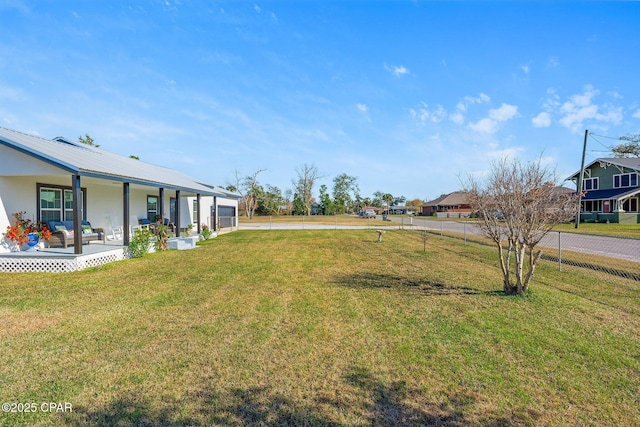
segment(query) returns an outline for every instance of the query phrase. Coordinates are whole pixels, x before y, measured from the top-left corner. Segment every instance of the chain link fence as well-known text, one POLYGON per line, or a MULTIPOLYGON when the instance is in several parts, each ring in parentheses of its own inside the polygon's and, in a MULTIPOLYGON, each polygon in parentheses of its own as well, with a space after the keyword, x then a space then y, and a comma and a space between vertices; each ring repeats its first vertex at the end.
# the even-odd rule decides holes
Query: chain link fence
MULTIPOLYGON (((568 268, 586 268, 630 279, 636 281, 640 281, 640 239, 570 232, 550 231, 539 244, 539 248, 543 249, 542 261, 556 264, 559 271, 568 268)), ((454 220, 443 218, 439 219, 409 216, 390 216, 387 221, 380 221, 383 217, 369 218, 343 216, 288 217, 284 222, 282 217, 258 217, 251 221, 240 221, 240 227, 244 229, 263 230, 297 229, 302 230, 325 229, 349 229, 353 228, 376 229, 386 229, 423 230, 432 235, 461 239, 466 243, 471 242, 491 246, 495 244, 484 237, 481 231, 473 220, 454 220)))
MULTIPOLYGON (((572 232, 550 231, 538 245, 543 251, 542 260, 557 264, 559 270, 568 267, 586 268, 622 277, 640 282, 640 239, 627 237, 619 237, 572 232)), ((470 242, 489 245, 495 244, 485 238, 475 223, 471 221, 454 221, 438 219, 404 218, 395 220, 401 223, 400 227, 406 229, 425 230, 431 234, 462 239, 465 243, 470 242)))

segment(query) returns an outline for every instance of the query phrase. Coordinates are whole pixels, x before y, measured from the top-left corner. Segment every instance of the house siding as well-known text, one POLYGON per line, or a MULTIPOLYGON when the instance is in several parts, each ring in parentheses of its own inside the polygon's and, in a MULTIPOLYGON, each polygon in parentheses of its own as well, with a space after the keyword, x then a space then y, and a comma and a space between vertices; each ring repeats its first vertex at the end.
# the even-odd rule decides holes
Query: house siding
MULTIPOLYGON (((637 172, 629 168, 620 168, 614 165, 610 165, 606 167, 602 167, 597 163, 590 168, 590 175, 585 172, 585 179, 590 178, 599 178, 599 185, 598 189, 603 190, 614 189, 614 176, 617 175, 629 173, 634 173, 637 172)), ((633 187, 629 187, 630 189, 634 188, 638 188, 638 186, 633 187)))

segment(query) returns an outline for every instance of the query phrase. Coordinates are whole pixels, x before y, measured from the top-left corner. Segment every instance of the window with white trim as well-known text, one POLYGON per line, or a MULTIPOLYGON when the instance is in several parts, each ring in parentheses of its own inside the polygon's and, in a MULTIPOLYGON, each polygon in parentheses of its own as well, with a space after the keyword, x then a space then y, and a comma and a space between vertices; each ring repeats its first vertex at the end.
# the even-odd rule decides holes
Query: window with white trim
POLYGON ((626 200, 625 200, 622 205, 622 209, 626 212, 638 212, 638 198, 631 198, 626 200))
MULTIPOLYGON (((44 222, 49 221, 54 221, 73 220, 73 193, 71 188, 42 185, 38 185, 38 193, 39 219, 44 222)), ((84 203, 86 189, 81 189, 81 219, 85 218, 84 213, 85 207, 84 203)))
POLYGON ((601 212, 602 210, 602 201, 600 200, 587 200, 582 202, 582 211, 585 212, 601 212))
POLYGON ((193 221, 191 222, 196 223, 197 223, 198 219, 198 203, 197 199, 194 199, 192 205, 193 221))
POLYGON ((147 198, 147 218, 150 222, 155 223, 157 218, 158 212, 158 201, 159 197, 154 195, 148 195, 147 198))
POLYGON ((583 189, 584 191, 593 190, 597 190, 599 187, 599 179, 600 178, 597 177, 593 178, 587 178, 583 180, 583 189))
POLYGON ((619 174, 613 176, 613 184, 614 188, 619 188, 634 187, 638 185, 638 174, 634 172, 635 173, 619 174))

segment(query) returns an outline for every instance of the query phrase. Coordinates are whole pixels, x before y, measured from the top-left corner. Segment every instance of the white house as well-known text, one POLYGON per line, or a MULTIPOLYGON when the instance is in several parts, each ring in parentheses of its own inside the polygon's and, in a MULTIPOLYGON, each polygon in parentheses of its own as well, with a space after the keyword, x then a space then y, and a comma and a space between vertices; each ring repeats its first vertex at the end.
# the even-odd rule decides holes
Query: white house
MULTIPOLYGON (((127 230, 138 225, 138 219, 166 218, 183 230, 191 224, 199 232, 204 224, 216 230, 219 226, 237 228, 237 209, 240 196, 218 187, 206 184, 178 171, 112 153, 99 148, 68 141, 63 138, 47 139, 0 127, 0 235, 10 224, 14 212, 26 211, 26 217, 38 221, 74 221, 74 229, 81 229, 81 220, 88 220, 94 228, 104 228, 108 236, 117 226, 127 230)), ((82 233, 74 233, 74 250, 75 254, 83 254, 82 233)), ((123 233, 123 245, 128 245, 129 233, 123 233)))

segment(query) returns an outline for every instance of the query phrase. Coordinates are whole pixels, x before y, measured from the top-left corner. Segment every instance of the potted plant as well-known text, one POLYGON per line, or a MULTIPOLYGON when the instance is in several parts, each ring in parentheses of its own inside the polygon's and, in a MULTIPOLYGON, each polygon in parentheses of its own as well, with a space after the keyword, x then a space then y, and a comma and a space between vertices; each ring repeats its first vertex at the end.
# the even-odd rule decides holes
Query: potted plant
POLYGON ((35 246, 39 243, 41 239, 48 240, 51 238, 51 232, 47 226, 47 225, 41 222, 35 222, 25 217, 26 212, 23 211, 11 214, 14 218, 8 227, 4 237, 8 239, 13 243, 12 251, 19 251, 24 244, 28 245, 26 250, 35 250, 35 246))
POLYGON ((211 237, 212 237, 213 232, 211 230, 207 225, 203 225, 202 228, 201 234, 203 239, 206 240, 207 240, 211 237))

